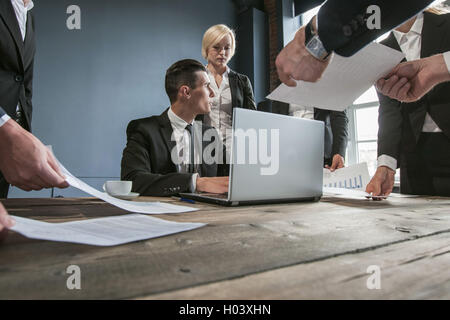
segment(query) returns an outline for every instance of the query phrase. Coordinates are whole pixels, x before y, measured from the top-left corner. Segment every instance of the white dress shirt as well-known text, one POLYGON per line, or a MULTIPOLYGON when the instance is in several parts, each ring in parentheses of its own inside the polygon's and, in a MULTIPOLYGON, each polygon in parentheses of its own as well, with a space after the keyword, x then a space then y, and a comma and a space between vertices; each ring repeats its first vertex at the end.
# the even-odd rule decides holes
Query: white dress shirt
MULTIPOLYGON (((424 20, 422 12, 417 17, 410 30, 406 33, 395 30, 392 31, 402 51, 405 55, 407 61, 417 60, 421 58, 420 56, 421 50, 423 22, 424 20)), ((378 157, 378 167, 382 166, 386 166, 396 171, 397 166, 397 159, 384 154, 378 157)), ((433 120, 427 112, 422 130, 422 132, 442 132, 442 131, 433 120)), ((450 73, 450 52, 445 52, 444 57, 447 67, 450 73)))
MULTIPOLYGON (((173 130, 173 134, 172 138, 175 139, 177 149, 177 153, 181 158, 181 164, 176 164, 177 171, 183 173, 188 173, 188 165, 190 161, 190 142, 191 144, 190 136, 185 127, 189 124, 182 119, 173 112, 171 108, 169 108, 168 112, 168 116, 173 130)), ((201 163, 200 154, 197 150, 201 150, 202 140, 202 135, 201 128, 199 129, 194 121, 190 124, 192 124, 194 132, 194 158, 195 164, 201 163)), ((195 192, 196 188, 196 182, 198 177, 198 173, 194 173, 191 182, 191 192, 195 192)))
POLYGON ((310 107, 305 107, 300 105, 294 104, 289 104, 289 115, 292 116, 300 118, 309 119, 315 120, 314 119, 314 108, 310 107))
POLYGON ((213 91, 215 96, 211 100, 211 112, 207 115, 204 116, 204 123, 217 129, 218 132, 221 137, 223 142, 226 146, 227 154, 229 154, 231 145, 232 113, 232 98, 228 75, 230 70, 227 66, 227 69, 222 76, 222 81, 219 87, 217 84, 213 74, 207 69, 211 84, 210 86, 213 91))
POLYGON ((7 121, 11 119, 8 115, 8 114, 5 113, 1 118, 0 116, 0 127, 2 127, 7 121))
POLYGON ((28 11, 32 9, 34 5, 33 1, 30 0, 30 1, 26 7, 25 6, 23 0, 11 0, 12 5, 14 9, 22 36, 22 40, 24 41, 26 33, 27 17, 28 11))

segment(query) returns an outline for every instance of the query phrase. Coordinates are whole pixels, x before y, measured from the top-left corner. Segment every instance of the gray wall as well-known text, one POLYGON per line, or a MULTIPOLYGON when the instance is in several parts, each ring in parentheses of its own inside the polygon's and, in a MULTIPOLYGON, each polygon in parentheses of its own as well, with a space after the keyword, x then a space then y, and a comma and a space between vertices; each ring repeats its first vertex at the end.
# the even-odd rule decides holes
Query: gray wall
MULTIPOLYGON (((201 42, 203 34, 209 26, 220 23, 236 28, 237 14, 233 1, 189 0, 126 0, 47 0, 35 2, 35 14, 37 38, 37 51, 35 63, 33 133, 45 143, 51 145, 58 159, 75 175, 98 189, 106 179, 117 179, 120 175, 121 154, 126 142, 125 128, 130 120, 160 113, 170 105, 164 90, 164 72, 173 62, 185 58, 194 58, 204 62, 201 56, 201 42), (67 7, 73 4, 81 6, 81 30, 68 30, 66 26, 67 7)), ((51 190, 27 193, 12 187, 10 197, 50 197, 51 190)), ((55 188, 53 196, 79 196, 86 195, 73 188, 61 190, 55 188)), ((241 59, 238 52, 229 65, 234 69, 236 59, 241 59)), ((251 63, 253 57, 247 57, 251 63)))

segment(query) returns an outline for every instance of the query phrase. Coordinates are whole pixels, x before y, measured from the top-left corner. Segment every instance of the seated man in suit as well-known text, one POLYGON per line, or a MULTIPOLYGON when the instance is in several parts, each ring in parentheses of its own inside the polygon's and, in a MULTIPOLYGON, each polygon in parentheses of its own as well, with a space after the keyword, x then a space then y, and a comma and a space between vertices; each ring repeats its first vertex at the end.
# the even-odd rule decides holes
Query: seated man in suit
POLYGON ((212 128, 195 121, 196 115, 210 113, 210 99, 214 94, 210 87, 210 81, 204 66, 196 60, 186 59, 175 63, 166 71, 165 88, 170 100, 171 106, 160 115, 131 121, 127 129, 127 145, 123 152, 121 167, 121 179, 133 181, 133 191, 148 196, 168 196, 184 192, 200 192, 223 193, 228 192, 228 177, 224 176, 227 172, 226 166, 210 159, 204 159, 202 150, 210 147, 210 139, 206 138, 207 134, 216 138, 212 143, 217 144, 218 148, 211 148, 215 150, 222 150, 215 159, 219 159, 219 154, 223 155, 223 145, 218 138, 217 132, 212 128))

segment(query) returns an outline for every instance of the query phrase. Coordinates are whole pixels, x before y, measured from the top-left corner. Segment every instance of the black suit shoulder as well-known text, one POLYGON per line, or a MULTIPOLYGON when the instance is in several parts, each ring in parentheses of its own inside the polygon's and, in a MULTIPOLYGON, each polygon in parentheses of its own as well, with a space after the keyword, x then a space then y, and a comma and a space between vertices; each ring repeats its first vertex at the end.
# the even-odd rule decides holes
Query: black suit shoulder
POLYGON ((159 126, 159 124, 158 120, 159 116, 152 116, 150 117, 143 118, 132 120, 130 121, 127 127, 127 134, 128 132, 137 131, 147 131, 148 129, 155 128, 159 126))
POLYGON ((351 56, 369 43, 377 38, 413 16, 425 8, 433 0, 408 0, 407 4, 403 1, 381 0, 360 0, 346 1, 328 0, 321 8, 318 15, 319 27, 319 35, 325 47, 329 51, 334 51, 343 56, 351 56), (366 20, 370 15, 367 14, 367 8, 375 4, 380 10, 380 28, 368 29, 366 20))

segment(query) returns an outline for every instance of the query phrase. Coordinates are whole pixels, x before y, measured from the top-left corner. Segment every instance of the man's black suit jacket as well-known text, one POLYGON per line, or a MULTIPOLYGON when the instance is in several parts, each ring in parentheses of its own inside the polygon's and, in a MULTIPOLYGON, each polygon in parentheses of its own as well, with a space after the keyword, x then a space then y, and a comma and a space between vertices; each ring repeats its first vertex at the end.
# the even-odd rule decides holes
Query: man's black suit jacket
POLYGON ((314 119, 317 120, 323 121, 325 125, 325 133, 324 156, 326 164, 331 165, 331 161, 334 155, 338 154, 345 158, 348 141, 348 119, 346 111, 339 112, 339 111, 326 110, 317 108, 314 108, 314 119))
MULTIPOLYGON (((380 102, 379 113, 378 156, 385 154, 397 159, 399 167, 402 161, 407 161, 404 156, 409 153, 415 151, 423 126, 427 111, 446 136, 450 139, 450 82, 446 82, 438 85, 417 102, 407 103, 402 103, 378 93, 380 102)), ((430 13, 424 12, 424 21, 422 33, 421 58, 427 57, 444 52, 450 51, 450 14, 438 15, 430 13)), ((386 45, 397 50, 401 50, 392 32, 389 37, 382 42, 386 45)))
MULTIPOLYGON (((184 192, 190 192, 192 173, 179 173, 171 157, 171 152, 176 146, 176 142, 171 140, 173 130, 167 113, 168 109, 160 115, 134 120, 129 123, 127 129, 127 145, 123 152, 121 167, 121 180, 133 181, 133 192, 137 192, 142 195, 155 196, 168 196, 184 192)), ((203 162, 200 166, 199 177, 211 177, 227 175, 227 165, 213 164, 207 164, 203 162)), ((203 140, 203 150, 212 142, 203 140)), ((202 129, 203 133, 212 128, 208 126, 202 125, 202 129)))
POLYGON ((33 68, 35 49, 34 24, 32 10, 28 12, 26 37, 23 42, 18 22, 10 0, 0 0, 0 106, 9 116, 13 117, 19 102, 24 112, 28 128, 26 128, 31 130, 32 110, 32 90, 33 68))
MULTIPOLYGON (((321 8, 318 14, 319 36, 325 47, 329 51, 334 51, 343 56, 351 56, 369 43, 413 16, 428 6, 434 0, 332 0, 328 0, 321 8), (366 23, 363 21, 367 8, 369 5, 378 5, 381 10, 381 28, 377 29, 369 30, 366 23)), ((295 0, 295 10, 296 14, 302 13, 314 7, 322 4, 325 0, 295 0)))

